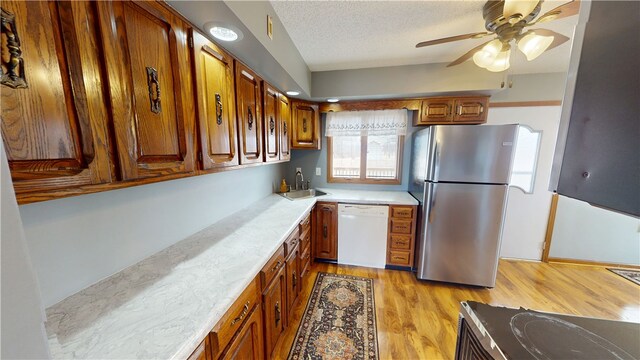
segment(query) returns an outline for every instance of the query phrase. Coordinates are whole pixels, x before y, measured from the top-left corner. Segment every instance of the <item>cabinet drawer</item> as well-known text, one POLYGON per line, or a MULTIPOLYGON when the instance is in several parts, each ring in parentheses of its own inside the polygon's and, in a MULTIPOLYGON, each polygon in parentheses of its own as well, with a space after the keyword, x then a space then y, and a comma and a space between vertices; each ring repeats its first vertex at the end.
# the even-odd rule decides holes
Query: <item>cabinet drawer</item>
POLYGON ((300 222, 299 227, 300 235, 309 229, 310 229, 311 223, 311 215, 309 212, 304 219, 300 222))
POLYGON ((391 224, 390 229, 391 227, 391 233, 402 234, 411 234, 412 232, 412 221, 410 220, 402 220, 391 218, 391 224))
POLYGON ((207 337, 201 343, 192 354, 191 354, 187 360, 210 360, 210 357, 208 353, 209 349, 209 338, 207 337))
POLYGON ((286 256, 288 256, 299 242, 299 236, 298 230, 294 230, 285 241, 284 245, 285 247, 285 252, 286 256))
POLYGON ((413 208, 411 207, 404 207, 392 206, 391 209, 391 217, 396 218, 406 218, 411 219, 413 216, 413 208))
POLYGON ((406 251, 402 251, 390 250, 388 255, 388 259, 387 263, 391 265, 406 266, 410 266, 410 252, 406 251))
POLYGON ((310 243, 311 236, 311 232, 309 228, 308 230, 300 235, 300 249, 303 249, 307 247, 310 243))
POLYGON ((400 235, 392 234, 390 237, 390 249, 405 250, 409 250, 411 247, 411 236, 409 235, 400 235))
POLYGON ((260 273, 261 281, 261 290, 264 290, 275 276, 280 268, 284 265, 285 261, 285 252, 284 247, 281 246, 279 250, 272 257, 263 268, 260 273))
POLYGON ((247 286, 247 287, 214 327, 210 334, 211 349, 213 358, 216 358, 221 351, 225 349, 227 345, 239 329, 246 318, 249 312, 259 301, 258 277, 247 286))

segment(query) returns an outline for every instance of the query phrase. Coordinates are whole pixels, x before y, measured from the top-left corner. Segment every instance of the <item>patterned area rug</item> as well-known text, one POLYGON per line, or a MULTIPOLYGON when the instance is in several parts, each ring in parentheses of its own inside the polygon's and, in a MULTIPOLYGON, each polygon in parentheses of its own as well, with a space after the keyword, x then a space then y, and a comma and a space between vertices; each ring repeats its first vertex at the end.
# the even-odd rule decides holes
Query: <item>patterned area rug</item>
POLYGON ((304 359, 319 360, 378 359, 378 349, 373 287, 373 279, 326 273, 320 272, 317 277, 308 304, 299 327, 288 358, 290 360, 304 359))
POLYGON ((640 271, 634 270, 621 269, 607 268, 608 270, 629 280, 639 285, 640 285, 640 271))

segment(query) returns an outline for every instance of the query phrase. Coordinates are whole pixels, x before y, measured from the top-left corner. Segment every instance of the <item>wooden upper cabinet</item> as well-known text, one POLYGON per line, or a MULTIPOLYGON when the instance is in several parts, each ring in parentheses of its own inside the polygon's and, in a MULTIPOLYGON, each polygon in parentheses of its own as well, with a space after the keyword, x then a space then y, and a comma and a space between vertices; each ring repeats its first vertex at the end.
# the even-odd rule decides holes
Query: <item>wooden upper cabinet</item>
POLYGON ((273 87, 266 82, 262 81, 264 105, 263 112, 264 152, 265 156, 264 160, 267 162, 276 161, 280 161, 280 134, 279 107, 280 103, 279 98, 279 92, 273 87))
POLYGON ((279 100, 279 117, 278 117, 280 124, 280 159, 285 161, 289 161, 291 153, 290 154, 291 139, 290 132, 291 126, 290 103, 288 98, 280 93, 279 100))
POLYGON ((199 136, 202 168, 206 170, 221 167, 233 166, 239 164, 236 128, 234 82, 233 58, 216 45, 196 31, 192 32, 193 44, 194 77, 195 77, 197 105, 197 124, 199 132, 199 136))
POLYGON ((112 109, 115 138, 122 179, 128 180, 190 172, 194 170, 194 150, 193 141, 195 112, 187 38, 188 26, 179 17, 157 2, 107 1, 97 3, 100 29, 103 37, 104 59, 106 65, 110 104, 112 109))
POLYGON ((463 124, 476 124, 485 123, 487 118, 487 113, 488 97, 439 97, 423 99, 419 115, 413 125, 423 125, 446 124, 458 123, 463 124))
POLYGON ((96 14, 93 3, 82 2, 2 1, 2 51, 0 91, 1 99, 0 106, 2 137, 18 201, 22 203, 35 201, 39 192, 85 185, 112 182, 112 172, 108 153, 107 110, 104 104, 102 90, 101 55, 97 45, 94 23, 96 14))
POLYGON ((337 233, 338 211, 336 203, 322 202, 318 202, 316 206, 316 220, 315 224, 316 235, 313 241, 314 257, 316 258, 328 260, 337 260, 337 233))
POLYGON ((261 112, 261 103, 260 78, 251 70, 248 67, 236 60, 235 63, 236 98, 237 112, 238 136, 240 159, 240 164, 258 163, 263 161, 262 149, 261 112))
POLYGON ((291 149, 321 149, 320 132, 320 121, 319 117, 318 104, 310 103, 297 100, 292 100, 292 132, 291 149))
POLYGON ((453 118, 453 122, 471 122, 475 123, 482 122, 486 122, 487 116, 488 97, 477 97, 475 98, 466 98, 456 99, 454 107, 455 111, 453 118))

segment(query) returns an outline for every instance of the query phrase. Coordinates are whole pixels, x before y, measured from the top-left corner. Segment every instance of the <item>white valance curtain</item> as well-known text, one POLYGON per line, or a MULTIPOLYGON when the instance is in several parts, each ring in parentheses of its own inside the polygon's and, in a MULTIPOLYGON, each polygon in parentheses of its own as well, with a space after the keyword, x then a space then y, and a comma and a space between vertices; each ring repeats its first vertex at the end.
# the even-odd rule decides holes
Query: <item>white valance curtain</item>
POLYGON ((395 135, 400 136, 406 134, 408 115, 408 110, 404 109, 400 110, 383 110, 331 112, 327 113, 325 136, 329 137, 336 136, 381 136, 395 135))

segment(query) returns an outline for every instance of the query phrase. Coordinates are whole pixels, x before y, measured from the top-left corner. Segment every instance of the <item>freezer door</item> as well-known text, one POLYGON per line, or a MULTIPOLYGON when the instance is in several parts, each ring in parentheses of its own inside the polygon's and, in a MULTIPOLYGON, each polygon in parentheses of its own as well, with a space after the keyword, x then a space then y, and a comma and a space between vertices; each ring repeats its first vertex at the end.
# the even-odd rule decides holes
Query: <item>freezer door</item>
POLYGON ((490 287, 495 286, 495 281, 508 188, 506 185, 432 183, 426 182, 425 197, 422 215, 417 278, 490 287))
POLYGON ((456 182, 479 183, 508 184, 510 178, 512 159, 513 157, 518 125, 483 125, 479 126, 459 125, 435 126, 432 137, 433 145, 433 151, 430 160, 433 166, 428 175, 428 180, 439 182, 456 182))

